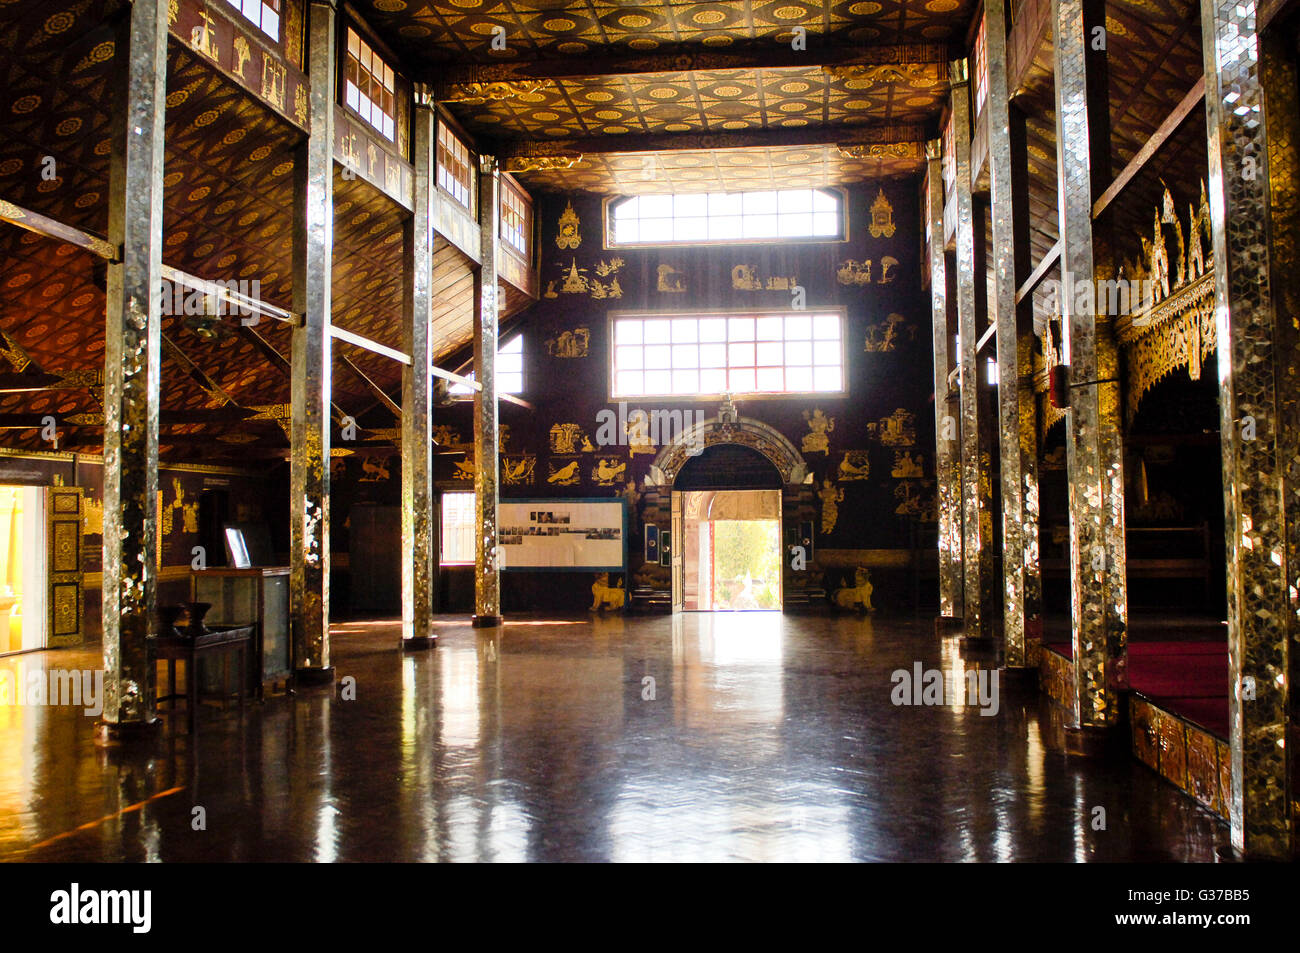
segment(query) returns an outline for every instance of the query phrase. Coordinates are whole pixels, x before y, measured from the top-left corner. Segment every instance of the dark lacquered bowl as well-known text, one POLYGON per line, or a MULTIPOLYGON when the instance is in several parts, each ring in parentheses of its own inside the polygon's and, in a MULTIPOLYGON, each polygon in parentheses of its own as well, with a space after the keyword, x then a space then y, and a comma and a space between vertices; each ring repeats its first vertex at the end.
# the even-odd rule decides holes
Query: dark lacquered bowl
POLYGON ((186 634, 192 636, 205 634, 207 630, 203 623, 204 617, 211 608, 213 604, 204 602, 191 602, 184 605, 188 619, 186 634))

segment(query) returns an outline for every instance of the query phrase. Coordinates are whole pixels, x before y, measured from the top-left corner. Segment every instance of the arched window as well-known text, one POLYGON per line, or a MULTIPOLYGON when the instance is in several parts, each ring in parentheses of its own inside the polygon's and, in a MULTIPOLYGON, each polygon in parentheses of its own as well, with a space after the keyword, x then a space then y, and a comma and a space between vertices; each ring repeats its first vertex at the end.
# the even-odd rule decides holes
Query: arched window
POLYGON ((743 242, 842 241, 846 235, 843 194, 831 189, 800 189, 796 190, 634 196, 609 202, 607 222, 607 246, 739 243, 743 242))

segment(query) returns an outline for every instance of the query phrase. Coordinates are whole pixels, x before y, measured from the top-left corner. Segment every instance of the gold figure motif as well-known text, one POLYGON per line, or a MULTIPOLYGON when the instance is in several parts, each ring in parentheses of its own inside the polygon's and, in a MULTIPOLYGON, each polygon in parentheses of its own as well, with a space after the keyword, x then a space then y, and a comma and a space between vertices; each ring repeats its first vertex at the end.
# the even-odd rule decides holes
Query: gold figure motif
POLYGON ((870 208, 871 220, 869 227, 870 234, 875 238, 892 237, 896 229, 892 215, 893 211, 892 207, 881 188, 870 208))
POLYGON ((924 521, 934 522, 937 518, 936 502, 932 494, 926 495, 929 481, 907 480, 895 485, 895 497, 899 502, 895 510, 896 515, 916 517, 924 521))
POLYGON ((859 262, 851 259, 842 262, 837 270, 837 279, 840 284, 865 286, 871 282, 872 260, 866 260, 859 262))
POLYGON ((837 476, 840 481, 860 481, 869 479, 870 470, 869 453, 864 450, 847 451, 838 467, 837 476))
MULTIPOLYGON (((184 486, 179 478, 174 478, 172 484, 175 497, 171 503, 161 507, 161 527, 163 536, 171 535, 175 524, 174 515, 178 510, 182 516, 183 531, 187 533, 198 533, 198 515, 199 505, 197 501, 186 503, 184 486)), ((102 532, 102 503, 101 505, 101 534, 102 532)))
POLYGON ((215 62, 218 61, 219 56, 216 43, 216 34, 212 17, 206 10, 200 10, 200 16, 204 22, 200 25, 193 27, 191 31, 190 42, 191 47, 215 62))
POLYGON ((463 449, 470 445, 460 437, 460 433, 447 424, 438 424, 433 427, 433 439, 438 446, 450 449, 463 449))
POLYGON ((629 456, 634 457, 639 453, 653 454, 656 452, 655 445, 649 434, 649 417, 645 414, 632 414, 625 427, 628 438, 629 456))
POLYGON ((362 474, 357 482, 380 482, 389 480, 391 476, 388 459, 382 459, 377 462, 368 457, 361 459, 362 474))
POLYGON ((588 290, 588 279, 581 273, 587 269, 579 269, 576 265, 576 258, 571 261, 571 267, 567 273, 560 290, 565 294, 583 293, 588 290))
POLYGON ((177 21, 179 12, 179 0, 168 0, 168 20, 169 26, 173 24, 177 21))
POLYGON ((898 447, 913 447, 916 441, 915 426, 915 415, 903 408, 899 408, 892 414, 868 425, 868 432, 885 446, 898 447))
POLYGON ((547 286, 545 291, 543 297, 550 299, 558 298, 558 294, 555 289, 555 280, 547 281, 547 286))
POLYGON ((236 36, 233 42, 233 57, 234 61, 230 71, 241 80, 245 80, 244 71, 245 66, 251 61, 251 52, 247 40, 242 36, 236 36))
POLYGON ((283 64, 278 63, 273 57, 263 55, 263 71, 261 87, 261 96, 279 110, 283 111, 284 107, 286 68, 283 64))
POLYGON ((548 354, 553 357, 565 359, 584 358, 588 356, 590 332, 589 328, 582 327, 570 331, 566 330, 554 338, 547 339, 545 343, 548 354))
POLYGON ((456 461, 452 479, 472 481, 475 479, 474 461, 470 460, 456 461))
POLYGON ((895 276, 894 270, 899 264, 898 260, 889 255, 882 256, 881 263, 881 273, 877 283, 880 284, 887 284, 893 281, 895 276))
POLYGON ((87 496, 84 501, 82 532, 86 535, 94 535, 103 536, 103 514, 104 506, 102 500, 97 500, 87 496))
POLYGON ((890 313, 882 322, 868 326, 865 342, 864 352, 887 352, 894 351, 901 338, 905 337, 910 341, 914 341, 916 336, 916 326, 907 324, 903 316, 897 313, 890 313))
POLYGON ((557 469, 553 464, 548 464, 549 473, 547 479, 548 484, 561 485, 577 485, 580 479, 578 471, 579 461, 575 460, 557 469))
POLYGON ((536 457, 532 454, 519 456, 503 456, 501 467, 501 477, 503 485, 520 485, 532 483, 535 467, 536 457))
POLYGON ((556 423, 549 430, 550 449, 553 454, 559 455, 578 454, 581 442, 585 436, 580 426, 575 423, 556 423))
POLYGON ((826 416, 819 408, 814 408, 811 414, 807 411, 803 411, 803 416, 811 432, 803 436, 801 451, 805 453, 827 453, 829 449, 829 433, 835 428, 835 418, 826 416))
POLYGON ((871 599, 874 588, 869 579, 869 573, 865 568, 857 567, 854 574, 854 586, 842 588, 835 591, 833 597, 836 606, 846 609, 854 609, 865 612, 875 612, 871 599))
POLYGON ((626 593, 621 579, 613 588, 609 584, 609 573, 602 573, 597 575, 596 579, 591 588, 594 600, 590 611, 598 611, 608 608, 612 610, 618 610, 624 608, 626 597, 626 593))
POLYGON ((894 464, 890 475, 895 478, 920 478, 924 476, 923 459, 921 453, 912 454, 906 451, 896 451, 894 464))
POLYGON ((635 517, 638 503, 643 495, 638 491, 635 479, 626 483, 621 494, 627 504, 630 513, 635 517))
POLYGON ((624 476, 628 464, 611 458, 600 458, 593 469, 591 475, 593 482, 600 486, 612 486, 624 476))
POLYGON ((308 94, 305 86, 300 83, 295 87, 294 98, 294 114, 297 121, 300 125, 306 125, 308 114, 308 94))
POLYGON ((687 290, 686 285, 685 275, 668 264, 660 264, 657 269, 657 290, 661 293, 683 293, 687 290))
POLYGON ((838 504, 844 500, 844 490, 835 486, 830 478, 825 478, 822 488, 817 491, 817 495, 821 501, 822 506, 821 519, 821 530, 823 534, 831 534, 838 520, 838 504))
POLYGON ((581 243, 581 236, 579 232, 580 221, 570 202, 568 202, 558 221, 558 229, 556 241, 557 245, 560 249, 576 249, 581 243))
POLYGON ((754 266, 747 264, 740 264, 733 267, 731 271, 732 287, 736 290, 760 291, 765 290, 789 290, 798 286, 798 279, 794 276, 770 276, 764 279, 756 275, 754 266))

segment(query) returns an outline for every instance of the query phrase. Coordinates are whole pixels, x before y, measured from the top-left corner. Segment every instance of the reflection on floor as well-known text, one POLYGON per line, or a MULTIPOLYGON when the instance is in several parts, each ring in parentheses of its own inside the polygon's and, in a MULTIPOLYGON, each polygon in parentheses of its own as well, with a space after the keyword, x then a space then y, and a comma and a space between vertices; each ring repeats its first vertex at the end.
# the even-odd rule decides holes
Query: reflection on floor
MULTIPOLYGON (((355 701, 324 688, 272 699, 244 714, 203 711, 196 742, 185 737, 182 716, 171 719, 151 752, 109 754, 92 746, 92 719, 71 708, 0 707, 0 859, 63 860, 942 860, 1211 860, 1226 826, 1136 763, 1067 762, 1054 746, 1050 714, 1034 688, 1013 690, 1003 682, 998 715, 986 718, 948 692, 943 705, 894 706, 894 670, 938 669, 950 686, 961 684, 964 664, 952 641, 935 638, 931 620, 789 616, 770 613, 521 621, 499 630, 471 630, 462 618, 442 620, 436 650, 401 655, 395 622, 336 625, 333 652, 339 680, 355 679, 355 701), (191 829, 195 806, 206 809, 206 831, 191 829), (1091 829, 1096 806, 1106 808, 1106 831, 1091 829)), ((26 668, 97 666, 94 651, 25 655, 26 668)), ((18 661, 1 659, 0 674, 18 661)))

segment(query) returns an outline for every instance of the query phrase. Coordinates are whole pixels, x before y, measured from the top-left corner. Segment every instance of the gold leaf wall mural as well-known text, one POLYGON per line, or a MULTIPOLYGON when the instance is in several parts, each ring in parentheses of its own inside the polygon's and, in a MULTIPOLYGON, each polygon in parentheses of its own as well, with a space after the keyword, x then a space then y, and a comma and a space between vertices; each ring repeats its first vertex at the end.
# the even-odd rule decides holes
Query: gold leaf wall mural
POLYGON ((869 455, 867 451, 861 450, 846 451, 839 465, 837 478, 841 481, 860 481, 869 479, 870 468, 869 455))
POLYGON ((835 486, 831 479, 827 478, 823 482, 822 487, 817 491, 817 495, 821 502, 821 530, 823 534, 829 534, 833 531, 838 520, 838 504, 844 500, 844 490, 835 486))
POLYGON ((548 471, 547 483, 565 486, 578 484, 580 479, 579 472, 579 461, 574 460, 557 468, 554 463, 548 463, 548 471))
POLYGON ((801 449, 803 453, 827 453, 829 449, 829 433, 835 429, 835 418, 826 416, 819 408, 814 408, 811 414, 805 410, 803 416, 811 432, 803 436, 801 449))
POLYGON ((558 229, 556 241, 557 245, 560 249, 576 249, 581 243, 581 236, 579 232, 580 221, 570 201, 558 220, 558 229))

